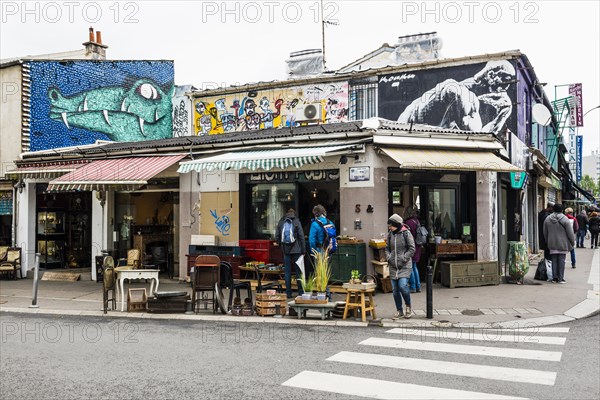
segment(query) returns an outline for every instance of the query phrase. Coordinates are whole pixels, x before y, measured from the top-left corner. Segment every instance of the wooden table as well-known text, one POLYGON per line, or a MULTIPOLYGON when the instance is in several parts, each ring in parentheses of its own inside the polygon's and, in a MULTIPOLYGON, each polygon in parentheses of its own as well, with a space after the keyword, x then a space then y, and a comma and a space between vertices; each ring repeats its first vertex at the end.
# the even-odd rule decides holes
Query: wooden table
POLYGON ((116 284, 117 292, 117 299, 120 299, 121 303, 121 310, 123 313, 126 300, 126 297, 124 291, 124 281, 128 279, 130 280, 139 279, 151 279, 149 295, 151 295, 158 290, 159 280, 159 274, 160 270, 156 269, 115 269, 117 276, 117 280, 116 284))
POLYGON ((373 295, 376 289, 347 289, 346 302, 343 317, 344 321, 346 319, 349 311, 358 309, 359 307, 361 310, 361 320, 366 323, 366 312, 370 311, 373 320, 376 319, 375 306, 373 295), (369 303, 368 307, 366 304, 366 297, 368 297, 369 303))
POLYGON ((301 319, 302 317, 306 318, 306 312, 310 309, 314 309, 320 311, 322 320, 325 320, 327 316, 331 314, 335 309, 338 303, 336 302, 331 302, 319 304, 297 304, 294 300, 287 303, 289 307, 294 309, 297 313, 298 319, 301 319))

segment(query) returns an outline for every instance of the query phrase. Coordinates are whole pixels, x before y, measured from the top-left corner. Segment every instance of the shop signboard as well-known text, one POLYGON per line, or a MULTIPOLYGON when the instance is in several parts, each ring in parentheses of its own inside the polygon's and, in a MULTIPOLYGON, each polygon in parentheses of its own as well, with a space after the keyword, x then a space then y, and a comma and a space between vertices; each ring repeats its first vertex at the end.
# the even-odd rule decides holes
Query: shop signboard
POLYGON ((579 184, 582 178, 582 140, 583 136, 579 134, 576 138, 576 180, 579 184))
POLYGON ((583 119, 582 96, 582 85, 583 84, 579 83, 569 85, 569 95, 575 98, 575 109, 571 111, 571 126, 583 127, 583 119))

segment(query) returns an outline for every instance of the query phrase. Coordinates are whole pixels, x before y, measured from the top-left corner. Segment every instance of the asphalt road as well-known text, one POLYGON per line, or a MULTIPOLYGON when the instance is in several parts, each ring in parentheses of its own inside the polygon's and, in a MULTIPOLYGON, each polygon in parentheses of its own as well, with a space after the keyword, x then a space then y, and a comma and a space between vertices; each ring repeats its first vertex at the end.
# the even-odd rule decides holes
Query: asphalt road
POLYGON ((305 327, 279 324, 199 323, 172 320, 156 321, 57 316, 35 316, 3 313, 0 317, 1 330, 0 353, 0 398, 5 399, 233 399, 237 398, 252 399, 341 399, 380 396, 384 398, 416 398, 422 393, 424 397, 483 398, 485 394, 541 399, 600 399, 600 317, 549 327, 554 331, 494 332, 441 330, 427 333, 413 329, 396 331, 380 328, 305 327), (446 388, 462 392, 446 392, 446 388))

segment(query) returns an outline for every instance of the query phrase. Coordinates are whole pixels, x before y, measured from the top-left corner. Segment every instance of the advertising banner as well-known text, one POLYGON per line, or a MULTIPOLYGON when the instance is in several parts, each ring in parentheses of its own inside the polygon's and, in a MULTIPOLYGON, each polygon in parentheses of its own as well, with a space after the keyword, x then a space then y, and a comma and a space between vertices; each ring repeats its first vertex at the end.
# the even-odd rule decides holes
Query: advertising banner
POLYGON ((579 83, 569 85, 569 95, 575 97, 575 110, 572 110, 571 115, 571 126, 583 127, 583 119, 582 96, 582 85, 583 84, 579 83))
POLYGON ((583 136, 579 134, 576 138, 576 180, 578 184, 581 181, 582 177, 582 148, 583 136))

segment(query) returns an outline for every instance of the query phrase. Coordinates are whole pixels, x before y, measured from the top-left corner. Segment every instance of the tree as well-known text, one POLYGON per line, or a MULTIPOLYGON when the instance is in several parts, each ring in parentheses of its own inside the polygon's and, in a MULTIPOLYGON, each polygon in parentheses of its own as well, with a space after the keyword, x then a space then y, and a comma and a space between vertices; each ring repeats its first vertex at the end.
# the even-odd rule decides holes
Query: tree
MULTIPOLYGON (((599 187, 590 176, 586 174, 582 178, 580 182, 580 186, 595 196, 599 195, 598 194, 599 187)), ((600 184, 600 179, 598 183, 600 184)))

